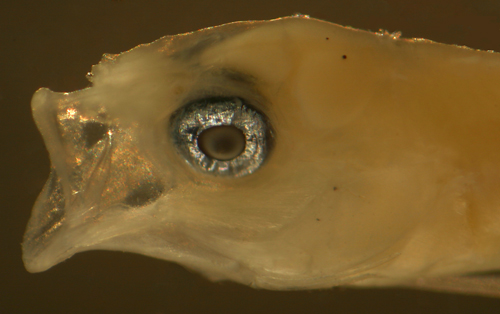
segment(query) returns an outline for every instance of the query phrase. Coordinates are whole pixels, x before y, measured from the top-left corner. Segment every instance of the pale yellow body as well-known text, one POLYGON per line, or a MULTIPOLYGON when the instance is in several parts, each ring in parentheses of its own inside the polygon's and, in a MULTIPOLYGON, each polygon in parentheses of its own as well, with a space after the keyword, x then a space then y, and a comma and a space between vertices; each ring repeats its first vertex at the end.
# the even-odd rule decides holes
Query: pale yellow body
MULTIPOLYGON (((170 37, 134 49, 93 68, 93 87, 75 93, 58 96, 44 89, 34 96, 33 105, 35 118, 47 142, 56 170, 59 150, 51 149, 50 127, 42 121, 46 111, 60 111, 72 106, 87 119, 106 111, 106 121, 125 131, 130 154, 140 156, 169 187, 161 198, 148 207, 120 212, 105 209, 121 207, 119 202, 96 208, 81 203, 65 206, 75 208, 73 217, 82 217, 82 210, 88 215, 87 220, 66 217, 67 229, 46 237, 42 244, 29 235, 40 223, 32 217, 24 245, 25 262, 28 270, 41 271, 77 252, 92 249, 126 250, 175 261, 197 270, 214 279, 228 279, 269 289, 322 288, 340 284, 368 286, 413 284, 431 278, 500 269, 500 54, 440 44, 425 40, 405 40, 389 34, 375 34, 303 17, 292 17, 264 22, 241 22, 190 34, 170 37), (244 98, 267 115, 274 129, 275 145, 262 168, 243 178, 219 178, 195 172, 177 156, 165 128, 169 116, 186 102, 211 93, 244 98), (204 40, 220 33, 228 36, 203 44, 204 40)), ((126 162, 116 157, 107 167, 121 169, 126 162)), ((104 186, 120 187, 108 178, 104 186)), ((109 192, 102 192, 101 199, 110 199, 109 192)))

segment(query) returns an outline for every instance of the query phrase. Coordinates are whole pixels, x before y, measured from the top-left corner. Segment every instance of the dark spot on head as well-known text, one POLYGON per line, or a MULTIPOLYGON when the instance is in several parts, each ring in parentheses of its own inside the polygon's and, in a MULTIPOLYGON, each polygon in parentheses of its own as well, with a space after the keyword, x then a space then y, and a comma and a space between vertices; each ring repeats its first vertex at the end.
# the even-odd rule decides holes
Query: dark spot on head
POLYGON ((333 191, 336 191, 338 188, 334 186, 333 189, 333 191))
POLYGON ((234 23, 237 25, 233 25, 229 28, 227 27, 222 31, 218 28, 205 29, 188 36, 175 36, 177 38, 172 38, 173 36, 169 36, 172 40, 171 44, 175 45, 171 49, 174 51, 171 56, 174 59, 185 61, 194 61, 198 57, 209 48, 225 40, 253 28, 246 23, 240 23, 242 24, 234 23))
POLYGON ((347 59, 347 57, 348 56, 344 55, 343 54, 342 59, 347 59))
POLYGON ((326 40, 329 40, 329 37, 326 37, 326 40))
POLYGON ((316 221, 320 221, 320 219, 318 218, 316 218, 316 221))
POLYGON ((204 51, 215 44, 220 42, 226 37, 222 33, 214 32, 215 33, 208 34, 194 41, 194 43, 188 46, 173 53, 171 57, 174 59, 180 59, 184 61, 187 61, 197 57, 204 51))
POLYGON ((213 70, 212 69, 211 74, 215 76, 221 77, 227 80, 238 83, 243 83, 249 85, 254 85, 257 80, 256 78, 249 74, 244 73, 233 69, 227 68, 221 68, 219 69, 213 70))
POLYGON ((159 183, 155 182, 144 182, 136 188, 130 192, 129 192, 124 201, 125 204, 130 206, 137 207, 146 205, 154 201, 160 197, 164 190, 164 186, 159 183))
POLYGON ((92 147, 103 138, 108 130, 107 126, 98 122, 93 121, 85 124, 83 128, 83 137, 85 141, 85 144, 87 148, 91 148, 92 147))

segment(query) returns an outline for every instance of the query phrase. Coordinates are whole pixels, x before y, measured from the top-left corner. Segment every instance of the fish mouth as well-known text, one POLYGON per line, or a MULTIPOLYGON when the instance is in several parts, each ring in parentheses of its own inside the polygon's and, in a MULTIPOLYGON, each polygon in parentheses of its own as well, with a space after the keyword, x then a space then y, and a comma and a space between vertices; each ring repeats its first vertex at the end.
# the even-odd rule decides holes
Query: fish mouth
POLYGON ((93 206, 89 207, 85 202, 74 202, 68 206, 64 194, 62 182, 53 169, 49 178, 35 204, 24 238, 22 246, 23 254, 23 261, 26 269, 31 273, 44 271, 78 253, 83 251, 104 249, 117 250, 127 250, 134 245, 131 239, 136 238, 138 243, 147 229, 160 222, 154 220, 156 204, 151 204, 138 207, 134 207, 118 203, 108 207, 93 206))
POLYGON ((64 261, 77 253, 92 250, 106 250, 130 252, 179 263, 185 267, 200 272, 212 280, 232 280, 251 285, 255 276, 254 272, 241 263, 211 248, 207 243, 206 237, 163 213, 159 215, 159 211, 164 210, 168 204, 167 197, 161 197, 151 204, 135 207, 118 203, 106 208, 97 206, 91 207, 83 202, 68 203, 64 196, 64 187, 61 179, 53 168, 47 181, 35 204, 22 244, 23 260, 26 269, 33 273, 44 271, 64 261))
POLYGON ((166 182, 155 165, 138 146, 134 128, 121 126, 110 119, 102 107, 89 105, 86 101, 91 97, 89 89, 68 93, 56 93, 46 89, 39 89, 33 97, 32 104, 34 119, 44 139, 51 161, 51 172, 48 180, 35 203, 23 240, 23 259, 26 269, 31 272, 43 271, 81 251, 98 248, 99 244, 128 232, 134 233, 143 228, 158 200, 168 192, 166 182))
POLYGON ((156 204, 150 203, 139 206, 131 206, 126 202, 145 203, 145 196, 127 197, 121 202, 105 207, 97 205, 90 205, 79 197, 69 201, 65 198, 64 187, 61 179, 53 168, 48 179, 34 206, 32 215, 28 224, 22 245, 24 265, 29 272, 39 272, 44 271, 80 252, 90 250, 103 249, 126 250, 131 240, 118 240, 125 235, 129 237, 140 236, 146 229, 159 222, 154 220, 156 204))

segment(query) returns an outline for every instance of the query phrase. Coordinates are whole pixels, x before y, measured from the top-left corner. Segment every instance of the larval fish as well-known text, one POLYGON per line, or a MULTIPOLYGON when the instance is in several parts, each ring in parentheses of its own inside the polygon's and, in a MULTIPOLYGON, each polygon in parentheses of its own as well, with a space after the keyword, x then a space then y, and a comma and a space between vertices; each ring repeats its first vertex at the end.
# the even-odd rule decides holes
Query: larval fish
POLYGON ((500 269, 500 54, 438 43, 422 39, 403 39, 397 34, 367 32, 303 16, 295 16, 266 21, 237 22, 161 39, 117 55, 106 54, 88 76, 92 86, 72 93, 57 93, 41 87, 32 97, 33 116, 49 151, 52 165, 51 174, 34 207, 23 242, 23 259, 28 272, 41 272, 79 252, 90 250, 114 250, 138 253, 179 263, 213 280, 230 280, 265 289, 313 289, 344 285, 368 287, 379 286, 408 286, 500 296, 500 280, 459 276, 500 269))

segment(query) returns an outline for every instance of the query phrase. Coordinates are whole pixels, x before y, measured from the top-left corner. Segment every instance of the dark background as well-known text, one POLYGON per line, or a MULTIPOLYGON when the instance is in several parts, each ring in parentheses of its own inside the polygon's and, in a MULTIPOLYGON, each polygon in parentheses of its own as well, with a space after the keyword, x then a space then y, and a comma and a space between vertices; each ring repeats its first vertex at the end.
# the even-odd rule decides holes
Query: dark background
POLYGON ((256 290, 233 283, 212 283, 172 263, 132 254, 101 251, 81 253, 43 273, 31 274, 25 271, 21 259, 21 240, 34 201, 48 176, 49 162, 42 140, 31 118, 30 99, 35 90, 44 86, 56 91, 71 91, 88 86, 85 75, 105 52, 119 53, 142 43, 150 42, 164 35, 181 33, 237 20, 268 19, 299 13, 341 24, 375 31, 381 28, 390 31, 402 31, 404 37, 422 37, 445 43, 465 45, 475 48, 500 51, 500 1, 462 0, 328 0, 264 0, 258 1, 194 0, 162 1, 158 0, 44 1, 4 1, 0 2, 0 170, 0 250, 0 313, 348 313, 500 313, 500 299, 398 289, 353 290, 336 288, 322 291, 282 292, 256 290))

